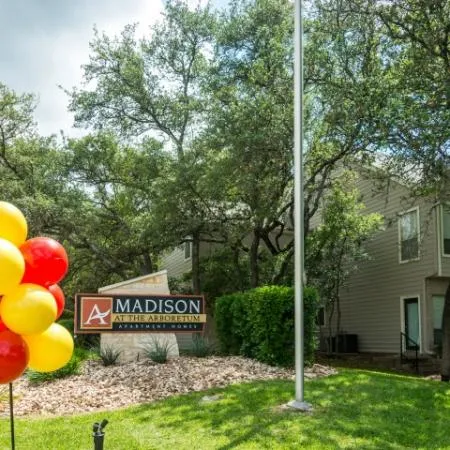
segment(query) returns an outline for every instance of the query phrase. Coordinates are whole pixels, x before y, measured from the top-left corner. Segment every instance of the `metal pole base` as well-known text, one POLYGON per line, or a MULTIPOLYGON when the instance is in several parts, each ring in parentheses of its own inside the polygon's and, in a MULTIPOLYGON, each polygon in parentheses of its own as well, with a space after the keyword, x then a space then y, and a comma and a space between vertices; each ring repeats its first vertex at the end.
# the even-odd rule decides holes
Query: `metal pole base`
POLYGON ((295 400, 294 400, 287 403, 287 406, 300 412, 312 412, 313 409, 311 404, 310 404, 306 402, 302 402, 295 400))

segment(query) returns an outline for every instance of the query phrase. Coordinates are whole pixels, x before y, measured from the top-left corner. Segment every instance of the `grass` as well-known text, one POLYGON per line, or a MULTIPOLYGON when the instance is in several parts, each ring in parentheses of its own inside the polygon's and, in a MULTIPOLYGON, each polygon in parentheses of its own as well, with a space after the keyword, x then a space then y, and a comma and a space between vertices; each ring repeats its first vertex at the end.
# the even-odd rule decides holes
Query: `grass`
MULTIPOLYGON (((53 419, 16 419, 16 449, 83 450, 93 448, 91 434, 92 424, 105 418, 111 423, 106 427, 105 450, 196 449, 200 450, 217 449, 355 449, 450 449, 450 385, 411 377, 349 369, 335 376, 305 382, 305 398, 315 406, 312 415, 284 410, 278 406, 292 399, 295 384, 288 381, 276 381, 242 384, 209 391, 208 395, 221 393, 220 399, 216 402, 202 403, 204 392, 175 397, 159 402, 116 411, 53 419)), ((4 418, 0 422, 0 450, 9 448, 9 422, 4 418)))

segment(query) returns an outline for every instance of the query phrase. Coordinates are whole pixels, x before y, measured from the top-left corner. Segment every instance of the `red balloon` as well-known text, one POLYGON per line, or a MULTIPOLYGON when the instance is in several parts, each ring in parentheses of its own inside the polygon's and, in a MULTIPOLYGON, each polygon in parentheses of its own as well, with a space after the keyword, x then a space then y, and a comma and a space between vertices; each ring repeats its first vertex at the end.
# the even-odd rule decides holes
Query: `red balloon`
POLYGON ((0 384, 10 383, 21 375, 27 367, 29 359, 29 355, 28 346, 21 336, 14 333, 8 330, 0 332, 0 384))
POLYGON ((37 237, 28 240, 19 247, 25 261, 25 273, 21 283, 31 283, 40 285, 46 287, 59 282, 65 275, 68 269, 68 259, 67 254, 62 245, 53 239, 44 237, 37 237))
POLYGON ((53 284, 47 288, 53 296, 55 299, 57 307, 57 314, 56 321, 62 315, 65 305, 65 297, 63 292, 59 285, 55 284, 53 284))

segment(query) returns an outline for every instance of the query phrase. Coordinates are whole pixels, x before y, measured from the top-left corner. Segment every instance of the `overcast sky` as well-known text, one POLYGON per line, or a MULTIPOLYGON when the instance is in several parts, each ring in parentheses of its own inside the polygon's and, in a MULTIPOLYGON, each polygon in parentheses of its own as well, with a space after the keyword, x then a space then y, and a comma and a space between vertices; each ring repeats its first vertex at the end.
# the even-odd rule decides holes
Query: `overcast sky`
MULTIPOLYGON (((36 93, 39 97, 39 105, 35 114, 40 133, 46 135, 63 131, 69 135, 79 135, 80 133, 72 129, 73 117, 67 112, 68 98, 58 85, 68 88, 80 85, 82 74, 80 66, 89 60, 89 42, 92 38, 94 25, 101 31, 111 35, 118 34, 126 24, 139 22, 138 34, 143 34, 153 22, 159 18, 162 8, 162 0, 0 0, 0 81, 19 93, 25 92, 36 93)), ((213 4, 219 7, 226 3, 226 0, 214 0, 213 4)))

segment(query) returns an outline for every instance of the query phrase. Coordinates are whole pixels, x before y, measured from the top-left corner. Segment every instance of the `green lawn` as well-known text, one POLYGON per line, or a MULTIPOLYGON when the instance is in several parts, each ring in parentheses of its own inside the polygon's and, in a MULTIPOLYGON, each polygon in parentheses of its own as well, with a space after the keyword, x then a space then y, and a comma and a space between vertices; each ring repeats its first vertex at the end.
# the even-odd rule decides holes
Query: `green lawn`
MULTIPOLYGON (((355 370, 344 370, 338 375, 305 383, 305 398, 315 406, 312 415, 282 410, 278 406, 293 398, 294 383, 285 381, 277 381, 243 384, 208 392, 222 394, 221 400, 211 403, 201 403, 204 392, 171 398, 160 402, 117 411, 54 419, 16 420, 16 450, 58 450, 84 450, 93 448, 90 433, 93 422, 107 418, 110 422, 106 429, 105 450, 160 449, 194 450, 211 449, 416 449, 450 449, 450 385, 411 377, 355 370)), ((4 418, 0 422, 0 450, 9 449, 9 422, 4 418)))

